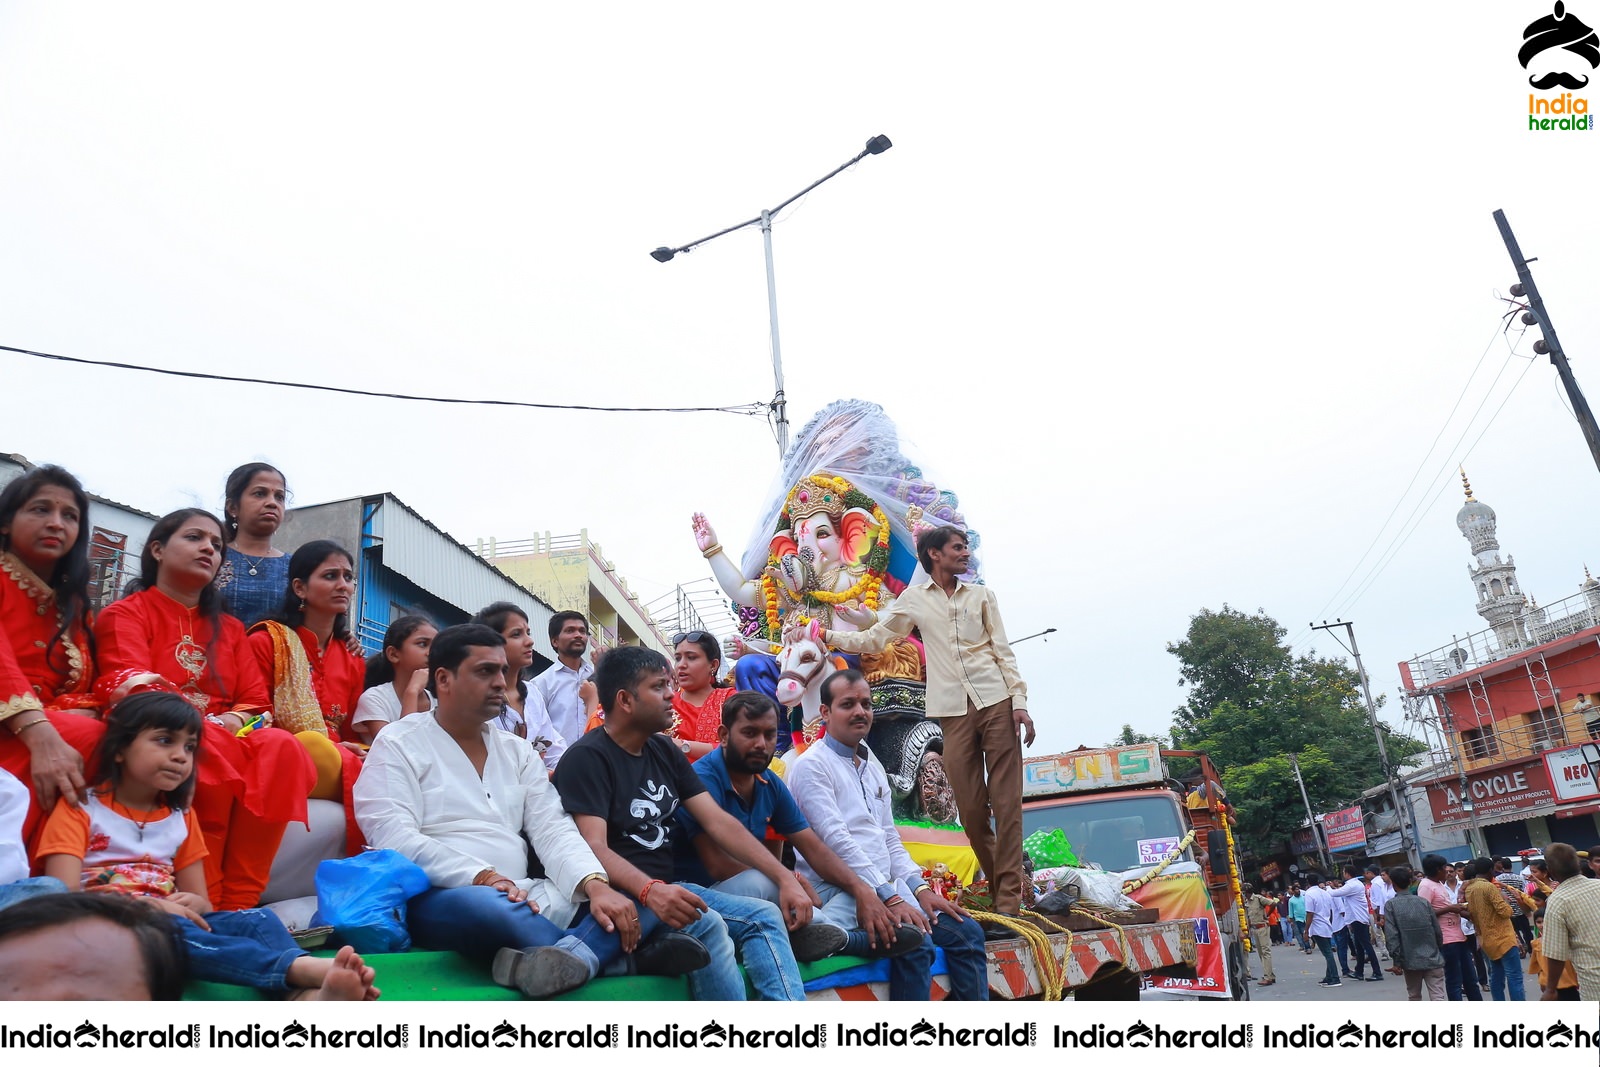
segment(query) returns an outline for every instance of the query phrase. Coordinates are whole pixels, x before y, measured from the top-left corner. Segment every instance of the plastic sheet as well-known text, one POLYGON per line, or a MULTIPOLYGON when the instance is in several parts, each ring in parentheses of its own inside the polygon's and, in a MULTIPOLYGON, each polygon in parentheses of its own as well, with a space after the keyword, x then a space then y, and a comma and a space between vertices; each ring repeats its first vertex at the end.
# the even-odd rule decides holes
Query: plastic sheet
POLYGON ((353 857, 321 861, 315 874, 319 924, 333 926, 338 937, 361 953, 406 952, 411 944, 405 918, 405 902, 430 888, 429 878, 419 866, 394 850, 369 850, 353 857))
POLYGON ((802 477, 824 471, 848 480, 880 505, 891 527, 891 556, 888 571, 896 589, 912 583, 923 573, 917 565, 913 535, 907 523, 907 510, 914 505, 923 509, 922 523, 933 526, 953 525, 967 530, 972 557, 966 580, 981 583, 980 536, 966 525, 957 495, 933 480, 925 468, 905 453, 894 422, 879 404, 854 398, 832 402, 811 418, 795 438, 767 495, 767 504, 740 560, 743 577, 754 580, 766 567, 770 546, 787 494, 802 477))

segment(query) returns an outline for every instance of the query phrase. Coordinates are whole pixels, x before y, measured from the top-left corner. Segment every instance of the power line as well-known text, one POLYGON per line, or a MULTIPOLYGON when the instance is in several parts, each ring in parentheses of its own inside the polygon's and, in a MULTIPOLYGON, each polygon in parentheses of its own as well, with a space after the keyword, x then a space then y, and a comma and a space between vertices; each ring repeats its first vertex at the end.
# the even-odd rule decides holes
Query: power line
POLYGON ((503 406, 539 409, 623 413, 704 413, 713 412, 755 416, 767 414, 772 406, 768 402, 717 407, 637 407, 547 403, 523 401, 445 397, 392 393, 326 385, 178 370, 119 362, 94 360, 0 345, 0 350, 41 359, 83 365, 134 371, 197 379, 328 392, 377 398, 448 404, 503 406))

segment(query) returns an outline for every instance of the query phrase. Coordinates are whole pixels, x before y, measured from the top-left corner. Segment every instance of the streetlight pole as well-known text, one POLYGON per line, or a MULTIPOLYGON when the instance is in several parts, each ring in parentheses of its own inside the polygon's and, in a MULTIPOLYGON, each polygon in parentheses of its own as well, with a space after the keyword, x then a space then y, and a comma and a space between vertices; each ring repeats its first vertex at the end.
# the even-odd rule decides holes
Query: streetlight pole
POLYGON ((1044 637, 1052 633, 1055 633, 1057 628, 1050 627, 1042 631, 1028 635, 1024 637, 1014 639, 1009 641, 1009 644, 1013 646, 1024 641, 1039 637, 1044 637))
POLYGON ((660 246, 649 254, 662 264, 718 237, 758 224, 763 235, 775 393, 771 406, 780 458, 788 451, 788 424, 779 334, 773 253, 771 233, 773 217, 785 207, 868 156, 880 154, 892 147, 892 142, 883 134, 868 139, 863 150, 843 164, 772 208, 762 209, 757 216, 678 247, 660 246))

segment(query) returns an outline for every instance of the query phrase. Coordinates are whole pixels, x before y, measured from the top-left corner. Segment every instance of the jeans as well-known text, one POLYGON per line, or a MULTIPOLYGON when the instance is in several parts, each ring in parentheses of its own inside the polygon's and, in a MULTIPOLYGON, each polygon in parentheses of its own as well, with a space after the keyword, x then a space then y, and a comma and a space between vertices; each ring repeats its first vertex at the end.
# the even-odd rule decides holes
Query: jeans
POLYGON ((1312 938, 1317 948, 1321 951, 1326 963, 1324 982, 1331 984, 1339 982, 1340 978, 1339 972, 1336 968, 1335 958, 1332 943, 1332 939, 1321 935, 1317 935, 1312 938))
POLYGON ((1305 920, 1291 920, 1294 932, 1294 938, 1302 950, 1309 952, 1312 948, 1306 929, 1306 924, 1305 920))
POLYGON ((1289 944, 1293 942, 1295 938, 1295 934, 1294 923, 1292 919, 1285 917, 1280 919, 1280 927, 1283 944, 1289 944))
POLYGON ((688 976, 691 994, 694 1000, 745 1000, 745 976, 760 1000, 804 1001, 805 992, 781 913, 775 904, 756 897, 733 894, 688 883, 678 883, 701 898, 713 910, 683 931, 701 939, 711 957, 711 964, 688 976), (746 971, 742 977, 735 961, 735 946, 746 971), (707 927, 704 937, 701 926, 707 927))
POLYGON ((1461 1001, 1464 993, 1467 1000, 1480 1002, 1483 998, 1474 972, 1471 949, 1466 941, 1445 942, 1442 947, 1445 964, 1446 997, 1451 1001, 1461 1001))
MULTIPOLYGON (((983 931, 978 922, 970 918, 956 923, 951 916, 941 916, 932 925, 932 937, 912 952, 890 959, 890 999, 896 1001, 926 1001, 930 999, 935 945, 944 949, 950 990, 946 999, 980 1001, 989 999, 986 952, 983 931)), ((849 931, 858 929, 854 898, 842 889, 829 883, 818 883, 816 887, 823 904, 815 921, 825 921, 849 931)))
POLYGON ((1358 977, 1362 976, 1365 965, 1370 961, 1374 977, 1382 979, 1382 971, 1370 937, 1369 925, 1361 922, 1351 922, 1346 928, 1351 940, 1356 959, 1355 972, 1358 977))
POLYGON ((1520 949, 1514 945, 1499 958, 1489 962, 1491 996, 1494 1001, 1525 1001, 1522 961, 1520 949))
POLYGON ((67 886, 56 878, 45 876, 34 878, 26 878, 13 882, 0 885, 0 909, 19 902, 38 896, 56 893, 67 892, 67 886))
POLYGON ((279 992, 288 988, 287 973, 293 961, 309 954, 300 948, 276 914, 266 909, 247 909, 238 911, 208 913, 204 918, 212 929, 206 931, 188 919, 173 916, 186 947, 191 978, 279 992))
MULTIPOLYGON (((522 949, 537 946, 558 946, 574 952, 590 965, 591 977, 621 955, 621 943, 616 933, 606 933, 590 915, 569 930, 564 930, 523 903, 512 903, 504 893, 487 885, 429 889, 407 903, 407 926, 418 947, 434 950, 454 950, 482 962, 489 960, 502 948, 522 949)), ((648 938, 660 924, 654 913, 640 906, 640 939, 648 938)))
POLYGON ((1351 937, 1348 925, 1335 931, 1332 937, 1332 944, 1337 954, 1340 972, 1345 975, 1351 974, 1348 953, 1351 943, 1351 937))

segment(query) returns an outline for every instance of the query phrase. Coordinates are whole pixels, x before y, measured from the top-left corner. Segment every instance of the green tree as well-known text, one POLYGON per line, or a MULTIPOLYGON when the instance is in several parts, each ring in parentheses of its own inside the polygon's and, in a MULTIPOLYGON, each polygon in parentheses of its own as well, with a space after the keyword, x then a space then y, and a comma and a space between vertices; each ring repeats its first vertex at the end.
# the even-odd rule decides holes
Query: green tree
POLYGON ((1125 722, 1117 736, 1110 741, 1105 743, 1104 747, 1126 746, 1154 742, 1168 748, 1168 740, 1164 736, 1147 734, 1135 731, 1131 724, 1125 722))
MULTIPOLYGON (((1238 833, 1248 848, 1263 854, 1276 852, 1283 837, 1304 822, 1304 812, 1287 755, 1298 756, 1308 795, 1316 812, 1353 804, 1364 790, 1384 782, 1382 765, 1354 669, 1343 661, 1318 657, 1314 652, 1296 656, 1282 641, 1285 630, 1263 612, 1250 617, 1225 606, 1221 612, 1203 611, 1192 619, 1187 638, 1167 647, 1180 661, 1180 676, 1191 689, 1188 703, 1175 711, 1174 744, 1206 752, 1218 769, 1239 819, 1238 833)), ((1380 719, 1390 760, 1398 766, 1427 747, 1412 739, 1391 733, 1380 719)))
POLYGON ((1190 689, 1186 704, 1175 712, 1175 730, 1190 730, 1203 721, 1215 707, 1226 701, 1242 707, 1253 707, 1262 700, 1261 683, 1289 664, 1290 652, 1281 642, 1287 631, 1263 612, 1249 616, 1224 604, 1220 612, 1203 609, 1192 619, 1184 640, 1167 644, 1167 650, 1180 661, 1179 685, 1190 689))

